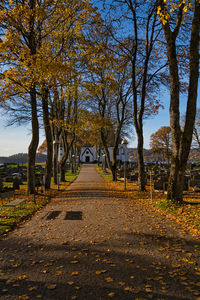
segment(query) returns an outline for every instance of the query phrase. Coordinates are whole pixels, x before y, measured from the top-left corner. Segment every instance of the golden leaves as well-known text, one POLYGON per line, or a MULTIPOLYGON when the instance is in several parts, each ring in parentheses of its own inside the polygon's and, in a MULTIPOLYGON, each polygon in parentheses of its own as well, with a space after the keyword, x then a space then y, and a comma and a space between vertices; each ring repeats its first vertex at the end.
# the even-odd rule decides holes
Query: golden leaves
POLYGON ((49 290, 54 290, 55 289, 57 285, 55 284, 48 284, 48 283, 44 286, 49 290))
POLYGON ((76 264, 80 262, 77 260, 73 260, 69 262, 72 264, 76 264))
POLYGON ((110 292, 109 294, 108 292, 108 297, 112 298, 116 295, 115 294, 114 292, 110 292))
POLYGON ((28 290, 31 291, 37 290, 38 287, 36 286, 31 286, 33 287, 29 287, 28 290))
POLYGON ((18 276, 19 281, 20 280, 24 280, 27 279, 27 275, 22 275, 18 276))
POLYGON ((95 272, 97 276, 98 275, 108 272, 107 271, 107 270, 98 270, 95 272))
POLYGON ((58 276, 62 275, 62 271, 60 270, 56 270, 56 273, 54 273, 58 276))
POLYGON ((73 276, 75 276, 79 275, 79 272, 78 271, 74 271, 70 274, 73 276))
POLYGON ((124 286, 124 291, 127 292, 129 292, 134 293, 135 291, 133 287, 129 286, 125 287, 124 286))
MULTIPOLYGON (((60 242, 60 245, 68 245, 70 243, 67 241, 64 241, 60 242)), ((45 139, 45 141, 46 141, 46 140, 45 139)))
POLYGON ((114 281, 113 278, 109 277, 107 277, 106 276, 105 281, 109 283, 109 282, 113 282, 114 281))

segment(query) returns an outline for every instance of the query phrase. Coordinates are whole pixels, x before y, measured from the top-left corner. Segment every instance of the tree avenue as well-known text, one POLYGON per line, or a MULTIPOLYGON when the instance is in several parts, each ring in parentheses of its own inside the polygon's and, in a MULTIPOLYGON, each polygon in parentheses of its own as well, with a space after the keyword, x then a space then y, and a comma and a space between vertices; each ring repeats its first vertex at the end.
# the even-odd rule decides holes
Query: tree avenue
POLYGON ((35 157, 39 139, 38 104, 42 101, 43 118, 48 148, 46 180, 48 188, 50 183, 49 175, 51 174, 52 146, 52 141, 55 137, 55 131, 49 135, 49 119, 48 106, 49 96, 55 85, 55 81, 61 85, 60 81, 64 79, 66 84, 72 76, 72 62, 76 53, 75 48, 78 48, 78 44, 83 43, 83 31, 90 21, 94 22, 96 15, 96 10, 86 1, 73 1, 73 3, 66 1, 46 1, 29 0, 25 1, 3 1, 0 5, 0 22, 1 26, 0 57, 2 69, 1 76, 1 102, 6 101, 12 101, 13 96, 18 102, 24 101, 29 103, 31 113, 32 133, 32 138, 28 152, 28 193, 34 193, 35 189, 35 177, 34 173, 35 157))
POLYGON ((137 143, 138 181, 140 190, 144 192, 146 183, 146 177, 144 163, 144 156, 143 152, 144 140, 143 123, 145 119, 158 113, 161 104, 157 96, 157 92, 159 91, 160 83, 167 83, 166 62, 160 46, 161 32, 161 27, 157 17, 157 1, 135 1, 131 0, 125 1, 122 0, 118 1, 113 1, 109 8, 113 12, 114 18, 108 18, 108 27, 115 42, 120 50, 119 54, 127 63, 129 67, 129 74, 130 92, 132 103, 132 119, 135 129, 137 137, 137 143))
POLYGON ((170 127, 162 127, 151 138, 151 145, 154 151, 163 151, 167 160, 171 159, 171 168, 168 186, 167 198, 181 204, 185 169, 191 145, 193 132, 199 144, 198 129, 198 122, 195 123, 197 92, 199 73, 199 55, 200 1, 168 0, 144 1, 128 0, 102 1, 104 9, 102 15, 89 1, 49 0, 1 0, 0 8, 0 101, 2 109, 11 117, 11 124, 29 122, 32 127, 32 137, 28 151, 28 194, 35 193, 35 159, 39 138, 39 126, 43 127, 45 134, 45 149, 47 154, 45 174, 45 186, 49 190, 52 176, 57 184, 58 148, 60 142, 63 147, 63 155, 59 163, 61 174, 61 180, 65 181, 65 170, 67 158, 72 159, 74 154, 80 154, 80 148, 85 142, 99 149, 103 148, 113 180, 117 180, 117 150, 121 139, 127 137, 133 125, 137 136, 138 185, 140 191, 145 191, 146 179, 143 150, 144 140, 143 123, 156 114, 162 106, 161 100, 158 96, 161 86, 170 87, 170 127), (184 127, 181 129, 179 108, 181 94, 187 92, 188 96, 184 127), (112 160, 108 148, 113 145, 112 160))

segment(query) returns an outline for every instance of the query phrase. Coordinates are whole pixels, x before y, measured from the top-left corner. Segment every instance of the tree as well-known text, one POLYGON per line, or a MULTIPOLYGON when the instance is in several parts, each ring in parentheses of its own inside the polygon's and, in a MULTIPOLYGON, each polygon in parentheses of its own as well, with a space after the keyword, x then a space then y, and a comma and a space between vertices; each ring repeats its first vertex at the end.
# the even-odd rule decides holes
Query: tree
POLYGON ((12 87, 14 91, 16 101, 21 101, 19 95, 23 97, 23 101, 27 101, 26 96, 29 95, 28 103, 30 107, 32 130, 32 139, 29 147, 28 178, 28 193, 35 193, 35 176, 34 172, 35 156, 38 145, 39 137, 38 106, 40 100, 42 104, 43 122, 46 135, 47 147, 46 182, 47 189, 50 185, 52 153, 52 137, 50 129, 49 111, 49 97, 55 81, 60 82, 64 76, 66 81, 66 77, 70 77, 73 65, 72 58, 77 57, 76 53, 81 53, 79 45, 84 43, 83 33, 91 20, 97 20, 96 11, 88 1, 74 1, 30 0, 20 1, 16 0, 12 1, 7 0, 0 3, 0 21, 2 32, 2 40, 0 40, 0 59, 3 66, 1 76, 2 95, 1 100, 7 100, 9 96, 5 92, 6 88, 12 87))
POLYGON ((168 164, 169 164, 170 159, 171 155, 171 146, 172 148, 171 139, 171 131, 170 127, 166 126, 162 126, 164 127, 160 127, 156 132, 151 135, 150 140, 150 147, 152 152, 161 154, 163 157, 163 158, 167 160, 168 164))
POLYGON ((88 65, 88 71, 89 77, 85 85, 88 97, 91 101, 93 110, 93 113, 99 115, 96 119, 100 134, 101 140, 108 166, 112 173, 112 179, 117 181, 117 153, 122 131, 128 124, 128 118, 130 121, 130 112, 129 114, 130 104, 129 90, 130 84, 128 78, 128 67, 125 61, 119 55, 115 55, 116 46, 112 44, 111 38, 109 32, 101 29, 97 33, 96 29, 90 32, 94 37, 94 51, 90 58, 90 61, 88 65), (110 156, 109 147, 113 147, 112 154, 112 160, 110 156), (111 135, 112 137, 112 142, 110 143, 111 135))
POLYGON ((31 114, 32 134, 32 139, 28 151, 28 170, 27 174, 28 188, 28 193, 35 193, 35 178, 34 169, 36 152, 39 140, 39 126, 37 112, 37 102, 35 70, 36 55, 38 50, 40 47, 38 43, 39 39, 39 33, 36 29, 39 24, 36 11, 36 7, 37 5, 36 0, 30 0, 21 2, 17 1, 4 1, 0 6, 1 11, 0 18, 1 28, 3 28, 3 37, 0 44, 1 60, 4 64, 4 70, 1 75, 5 84, 8 82, 14 83, 19 89, 21 93, 28 92, 30 99, 31 114))
POLYGON ((198 108, 196 113, 195 124, 194 123, 193 139, 192 148, 198 148, 199 152, 200 150, 200 108, 198 108))
POLYGON ((169 66, 170 80, 170 125, 172 137, 172 153, 170 174, 168 184, 167 198, 177 203, 182 203, 182 197, 185 171, 191 144, 194 127, 196 111, 197 92, 199 76, 199 51, 200 11, 200 1, 172 1, 160 0, 159 2, 158 11, 159 17, 162 23, 162 27, 165 35, 167 50, 167 54, 169 66), (190 45, 188 48, 188 56, 187 58, 189 63, 188 78, 188 94, 187 103, 185 124, 183 129, 181 129, 180 120, 180 113, 179 109, 180 103, 180 69, 177 52, 177 41, 186 18, 192 20, 192 23, 190 27, 190 45))
MULTIPOLYGON (((193 149, 200 150, 200 108, 197 108, 196 114, 194 127, 193 134, 192 142, 191 146, 191 150, 193 149)), ((182 115, 181 118, 181 128, 184 128, 185 122, 185 115, 182 115)))
POLYGON ((158 23, 157 17, 156 15, 157 1, 117 0, 119 1, 112 1, 111 8, 114 8, 115 13, 117 10, 117 16, 112 21, 111 19, 108 27, 111 28, 113 38, 117 44, 118 43, 121 54, 125 61, 129 62, 130 70, 130 74, 133 115, 133 121, 135 128, 138 143, 137 147, 138 177, 139 188, 141 191, 145 190, 146 180, 144 163, 143 144, 144 146, 143 125, 143 121, 144 119, 157 113, 160 106, 160 103, 156 97, 156 93, 159 88, 161 82, 165 83, 162 78, 167 78, 163 75, 166 64, 163 60, 159 40, 161 31, 161 27, 158 23), (123 29, 127 27, 127 31, 123 29))

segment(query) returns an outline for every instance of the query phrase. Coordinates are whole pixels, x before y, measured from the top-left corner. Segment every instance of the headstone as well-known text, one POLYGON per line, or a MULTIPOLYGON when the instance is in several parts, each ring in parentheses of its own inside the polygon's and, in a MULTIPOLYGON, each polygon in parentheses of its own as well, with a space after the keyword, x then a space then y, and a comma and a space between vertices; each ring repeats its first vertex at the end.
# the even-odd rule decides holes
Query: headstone
POLYGON ((19 190, 20 188, 20 180, 16 178, 13 180, 13 189, 15 190, 19 190))
POLYGON ((154 190, 159 190, 166 191, 167 189, 167 182, 162 180, 157 180, 159 181, 155 181, 154 184, 154 190))

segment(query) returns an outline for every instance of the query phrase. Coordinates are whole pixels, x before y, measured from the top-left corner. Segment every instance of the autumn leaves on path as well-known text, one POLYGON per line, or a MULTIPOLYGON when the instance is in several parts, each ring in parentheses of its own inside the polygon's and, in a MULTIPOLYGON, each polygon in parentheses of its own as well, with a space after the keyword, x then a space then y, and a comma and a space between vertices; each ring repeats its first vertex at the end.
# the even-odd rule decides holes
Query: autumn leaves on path
POLYGON ((0 261, 0 299, 61 299, 120 299, 200 299, 200 268, 199 261, 200 245, 199 241, 184 232, 175 224, 168 221, 163 217, 153 212, 140 201, 128 200, 116 193, 111 193, 107 190, 103 180, 92 165, 84 165, 77 179, 70 187, 66 193, 66 197, 53 199, 50 203, 30 220, 1 240, 0 261))

